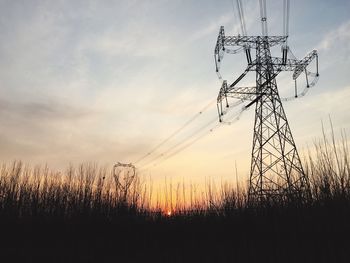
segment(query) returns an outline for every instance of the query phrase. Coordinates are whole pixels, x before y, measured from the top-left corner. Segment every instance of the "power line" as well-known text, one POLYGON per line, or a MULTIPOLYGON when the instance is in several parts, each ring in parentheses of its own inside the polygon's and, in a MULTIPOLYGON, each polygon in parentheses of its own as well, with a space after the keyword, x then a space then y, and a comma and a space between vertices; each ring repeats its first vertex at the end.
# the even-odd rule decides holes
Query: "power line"
MULTIPOLYGON (((211 133, 219 127, 221 123, 218 123, 214 126, 209 129, 204 133, 196 136, 215 122, 217 121, 217 116, 211 120, 191 134, 165 151, 161 153, 157 156, 147 163, 140 167, 141 169, 148 166, 153 163, 156 165, 169 159, 173 157, 179 153, 183 151, 208 134, 211 133), (192 140, 190 139, 195 138, 192 140)), ((231 124, 238 121, 243 111, 244 111, 248 108, 244 107, 241 110, 235 113, 231 116, 232 120, 223 122, 226 124, 231 124)), ((243 101, 239 101, 231 105, 224 113, 225 114, 231 111, 234 107, 239 105, 243 103, 243 101)))
MULTIPOLYGON (((234 0, 231 1, 233 14, 234 16, 233 15, 234 18, 234 24, 236 24, 236 16, 234 4, 234 0)), ((239 32, 240 31, 237 31, 237 35, 239 32)), ((235 29, 235 26, 234 27, 235 29)))
POLYGON ((244 15, 242 4, 241 0, 236 0, 237 7, 240 21, 242 34, 244 36, 246 36, 247 32, 246 34, 246 29, 244 15))
POLYGON ((260 10, 261 21, 262 29, 262 34, 263 36, 267 36, 268 32, 267 26, 267 22, 266 5, 266 0, 259 0, 260 10))
POLYGON ((142 156, 133 163, 136 164, 140 162, 149 156, 150 156, 157 150, 173 138, 188 126, 195 120, 200 116, 209 108, 215 104, 216 100, 213 100, 209 103, 198 112, 186 122, 179 128, 176 130, 165 139, 158 144, 154 147, 153 146, 152 150, 142 156))
MULTIPOLYGON (((220 123, 217 123, 216 125, 208 130, 204 133, 194 139, 188 143, 181 147, 177 150, 164 159, 155 164, 156 165, 157 165, 173 157, 181 152, 185 150, 204 137, 214 132, 217 128, 221 127, 220 123)), ((248 109, 248 108, 244 106, 240 111, 234 114, 234 116, 231 116, 232 120, 223 122, 221 123, 228 124, 232 124, 238 121, 239 121, 240 117, 244 111, 248 109)))
POLYGON ((153 163, 159 159, 163 158, 165 156, 175 148, 179 147, 180 146, 192 138, 204 129, 206 128, 215 122, 217 122, 217 117, 214 117, 216 118, 210 120, 209 122, 202 126, 194 132, 189 136, 172 146, 167 149, 148 162, 142 166, 140 167, 142 168, 149 165, 149 164, 153 163))
POLYGON ((177 150, 164 159, 154 165, 158 165, 158 164, 167 160, 171 158, 188 148, 201 139, 211 133, 215 130, 220 127, 220 125, 219 123, 217 124, 206 132, 197 137, 188 143, 181 147, 177 150))
POLYGON ((290 11, 289 4, 289 0, 284 0, 283 3, 283 34, 284 36, 288 36, 289 32, 289 9, 290 11))

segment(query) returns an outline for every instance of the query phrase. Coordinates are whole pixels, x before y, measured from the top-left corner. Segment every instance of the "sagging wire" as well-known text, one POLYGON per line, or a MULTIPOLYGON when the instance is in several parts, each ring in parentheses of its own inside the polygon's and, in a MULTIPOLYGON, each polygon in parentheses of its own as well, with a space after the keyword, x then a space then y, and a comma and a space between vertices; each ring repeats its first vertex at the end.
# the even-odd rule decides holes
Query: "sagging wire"
POLYGON ((217 122, 217 117, 214 118, 216 119, 211 119, 209 122, 202 126, 194 132, 188 136, 184 139, 170 147, 166 150, 157 155, 157 156, 145 164, 140 167, 141 169, 148 166, 153 163, 154 163, 160 159, 162 159, 168 156, 170 152, 184 144, 189 140, 194 137, 199 133, 215 122, 217 122))
POLYGON ((162 146, 164 145, 172 139, 187 127, 200 116, 203 115, 204 112, 215 104, 216 100, 213 100, 205 106, 198 112, 180 127, 172 133, 169 136, 154 147, 153 146, 152 150, 142 156, 133 163, 136 164, 142 161, 153 154, 154 153, 162 146))
MULTIPOLYGON (((166 157, 162 159, 158 162, 153 165, 156 166, 162 163, 180 153, 188 148, 201 139, 208 135, 213 133, 216 130, 221 127, 220 123, 217 123, 216 125, 209 129, 208 129, 203 133, 199 135, 194 137, 194 139, 183 145, 171 153, 166 157)), ((229 125, 230 125, 238 121, 243 113, 243 112, 247 110, 248 108, 244 106, 242 109, 237 112, 232 116, 229 118, 232 118, 231 121, 226 121, 222 123, 229 125)))
MULTIPOLYGON (((207 130, 207 132, 212 133, 216 128, 220 126, 220 123, 218 123, 214 126, 210 128, 207 128, 211 125, 216 122, 217 122, 217 117, 215 117, 215 118, 211 120, 181 141, 170 147, 169 148, 158 155, 150 161, 140 167, 140 169, 142 169, 152 164, 155 166, 161 162, 165 161, 191 146, 192 145, 203 137, 205 135, 200 133, 204 130, 207 130)), ((223 112, 223 114, 227 114, 237 106, 243 103, 244 101, 242 100, 232 104, 227 108, 223 112)), ((241 109, 236 115, 237 121, 242 113, 241 109)))

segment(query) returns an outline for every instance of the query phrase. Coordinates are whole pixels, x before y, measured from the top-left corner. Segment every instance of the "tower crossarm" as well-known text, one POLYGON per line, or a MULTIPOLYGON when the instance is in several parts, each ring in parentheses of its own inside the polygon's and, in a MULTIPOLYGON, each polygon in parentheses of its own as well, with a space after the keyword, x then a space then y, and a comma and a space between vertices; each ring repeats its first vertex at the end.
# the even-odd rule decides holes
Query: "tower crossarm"
MULTIPOLYGON (((249 65, 245 71, 230 85, 228 85, 226 80, 224 80, 221 87, 217 98, 217 102, 220 103, 225 99, 227 100, 228 97, 243 100, 253 101, 257 96, 261 95, 261 94, 257 92, 257 90, 256 86, 246 87, 237 87, 236 84, 238 84, 244 77, 248 72, 254 70, 255 66, 256 68, 256 63, 253 62, 251 65, 249 65)), ((281 68, 277 68, 273 74, 272 73, 270 81, 272 79, 273 79, 282 71, 281 68)), ((265 80, 260 86, 264 86, 267 84, 269 80, 265 80)))
POLYGON ((224 91, 225 97, 236 98, 236 99, 252 101, 256 98, 257 95, 259 95, 255 86, 251 86, 253 87, 229 87, 224 91))
POLYGON ((283 59, 279 57, 271 57, 271 65, 273 66, 274 70, 285 71, 294 71, 299 64, 300 62, 300 60, 294 59, 287 59, 284 64, 283 61, 283 59))
POLYGON ((317 61, 317 52, 318 51, 314 50, 311 52, 301 60, 300 61, 298 65, 296 67, 293 74, 293 80, 297 79, 299 76, 306 68, 311 62, 315 57, 317 61))
POLYGON ((258 62, 255 60, 252 62, 249 68, 249 71, 256 71, 257 67, 267 64, 271 65, 275 71, 295 71, 298 66, 300 66, 301 61, 296 59, 287 59, 285 64, 284 62, 283 64, 283 59, 279 57, 271 57, 268 62, 265 60, 258 62))
MULTIPOLYGON (((228 86, 226 81, 224 81, 222 86, 219 92, 218 101, 218 102, 222 101, 223 98, 228 98, 226 97, 234 98, 242 100, 246 100, 253 101, 256 97, 261 95, 262 93, 257 92, 257 89, 258 90, 256 86, 244 87, 237 87, 233 85, 228 86)), ((273 79, 277 76, 280 71, 281 70, 277 70, 274 74, 271 75, 271 79, 273 79)), ((270 80, 267 80, 261 84, 261 87, 265 86, 268 82, 270 80)))
POLYGON ((277 71, 293 71, 293 80, 297 79, 299 76, 313 60, 315 58, 317 58, 317 50, 316 52, 315 50, 311 52, 301 60, 295 59, 286 59, 285 63, 283 63, 283 59, 279 57, 271 57, 269 62, 263 61, 257 62, 257 60, 254 60, 247 69, 249 71, 255 71, 257 67, 258 67, 265 64, 270 64, 276 72, 277 71))
POLYGON ((235 98, 241 100, 246 100, 251 101, 255 99, 257 95, 256 89, 255 85, 254 87, 231 87, 227 85, 227 81, 225 80, 224 80, 220 89, 217 99, 217 103, 221 103, 225 98, 226 102, 228 97, 233 98, 235 98))
POLYGON ((283 65, 282 58, 276 57, 271 57, 269 58, 262 58, 258 61, 259 60, 254 60, 250 63, 249 63, 247 68, 238 79, 229 86, 233 86, 235 85, 250 71, 256 71, 258 67, 260 67, 263 65, 267 65, 273 66, 275 72, 276 71, 294 71, 297 65, 299 65, 300 61, 295 59, 287 59, 287 63, 283 65))
POLYGON ((261 45, 264 43, 268 43, 270 47, 280 44, 284 43, 288 37, 284 36, 233 36, 225 36, 223 42, 225 47, 226 46, 240 46, 247 47, 255 49, 256 47, 261 45))
POLYGON ((217 42, 215 46, 215 55, 219 54, 221 50, 225 50, 225 47, 240 46, 246 48, 252 48, 254 49, 258 46, 260 46, 265 43, 268 43, 269 47, 285 43, 288 37, 286 36, 239 36, 241 35, 235 36, 225 36, 224 28, 223 25, 220 29, 219 34, 217 38, 217 42))

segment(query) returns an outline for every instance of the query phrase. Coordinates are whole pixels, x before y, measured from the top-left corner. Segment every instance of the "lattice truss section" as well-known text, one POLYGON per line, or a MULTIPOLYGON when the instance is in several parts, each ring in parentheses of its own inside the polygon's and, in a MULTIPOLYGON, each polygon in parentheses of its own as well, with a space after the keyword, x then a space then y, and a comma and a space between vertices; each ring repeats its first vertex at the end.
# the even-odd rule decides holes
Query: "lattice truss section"
POLYGON ((284 70, 293 72, 292 78, 295 82, 295 97, 298 96, 296 81, 301 73, 305 73, 307 89, 317 81, 309 81, 310 76, 318 77, 318 60, 317 51, 313 50, 304 59, 288 58, 289 49, 286 45, 287 36, 225 36, 224 27, 221 26, 214 53, 217 73, 219 71, 224 52, 231 53, 243 48, 248 64, 245 70, 231 85, 224 79, 217 98, 219 117, 221 122, 225 112, 224 108, 230 107, 230 99, 247 101, 246 109, 255 103, 255 120, 254 124, 249 193, 249 200, 260 200, 277 196, 282 197, 294 196, 299 193, 307 193, 309 188, 308 179, 304 172, 278 91, 276 80, 277 75, 284 70), (251 71, 256 71, 256 86, 238 86, 239 82, 251 71), (270 48, 278 45, 282 46, 282 57, 271 57, 270 48), (316 74, 311 74, 306 68, 315 58, 316 64, 316 74), (254 48, 256 52, 255 60, 252 60, 251 52, 254 48))

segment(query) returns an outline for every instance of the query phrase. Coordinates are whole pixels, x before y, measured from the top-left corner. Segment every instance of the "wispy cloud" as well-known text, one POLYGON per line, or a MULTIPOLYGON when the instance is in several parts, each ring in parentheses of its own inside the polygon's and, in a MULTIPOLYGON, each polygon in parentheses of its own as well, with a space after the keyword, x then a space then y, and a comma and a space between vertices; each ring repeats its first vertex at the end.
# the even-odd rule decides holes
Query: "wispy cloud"
POLYGON ((333 67, 336 63, 343 62, 347 63, 350 59, 350 20, 344 22, 323 36, 321 41, 315 49, 318 49, 321 56, 322 62, 321 67, 327 69, 325 68, 333 67), (322 57, 326 57, 328 59, 322 59, 322 57))
POLYGON ((26 119, 46 121, 50 119, 53 121, 58 121, 64 119, 72 119, 74 120, 90 116, 94 113, 89 109, 85 109, 77 108, 67 104, 62 104, 59 102, 18 102, 12 101, 0 100, 0 114, 10 116, 12 115, 21 116, 21 118, 26 119))
MULTIPOLYGON (((228 34, 237 34, 240 28, 237 17, 233 14, 231 1, 146 1, 46 1, 37 0, 33 1, 1 1, 0 6, 0 33, 2 37, 0 44, 0 123, 2 128, 0 132, 0 157, 4 160, 18 158, 38 162, 48 162, 62 167, 69 162, 92 160, 107 162, 122 160, 128 162, 143 154, 184 123, 217 95, 219 88, 214 69, 213 51, 219 28, 222 24, 228 34)), ((220 153, 229 156, 233 151, 243 163, 243 149, 247 150, 247 159, 249 155, 250 132, 252 125, 252 113, 247 113, 235 127, 224 127, 220 136, 202 140, 203 144, 166 166, 174 174, 183 173, 177 167, 193 165, 192 158, 201 163, 203 167, 193 170, 204 173, 215 173, 215 164, 210 171, 211 157, 215 153, 220 160, 220 153)), ((343 98, 348 98, 347 75, 338 76, 336 68, 326 73, 322 72, 319 84, 305 100, 305 104, 287 104, 288 113, 305 116, 304 123, 314 123, 329 111, 339 111, 342 120, 350 117, 343 98), (300 112, 304 107, 309 107, 310 117, 300 112), (328 90, 332 80, 332 93, 328 90), (319 104, 323 111, 316 111, 319 104)), ((321 67, 327 63, 330 70, 340 60, 346 69, 349 63, 350 22, 345 18, 331 26, 333 30, 324 35, 319 46, 321 67)), ((258 1, 244 1, 245 15, 248 34, 260 33, 258 1)), ((243 54, 224 57, 223 74, 230 81, 247 66, 243 54)), ((305 20, 317 20, 317 6, 313 6, 305 20)), ((203 117, 203 121, 216 115, 215 104, 203 117)), ((318 132, 305 125, 303 134, 314 134, 318 132)), ((310 42, 315 43, 321 36, 309 34, 310 42)), ((292 85, 289 80, 282 80, 281 85, 292 85)), ((307 52, 303 41, 298 49, 307 52)), ((279 12, 269 9, 271 17, 279 12)), ((222 167, 230 166, 229 159, 222 167)), ((305 31, 294 32, 295 37, 305 31)), ((279 21, 277 16, 268 21, 279 21)))
MULTIPOLYGON (((341 47, 344 51, 348 51, 350 50, 349 40, 350 42, 350 20, 343 23, 337 28, 334 29, 324 36, 322 40, 316 48, 320 51, 333 49, 337 47, 341 47)), ((350 54, 347 52, 344 53, 345 56, 350 54)))

